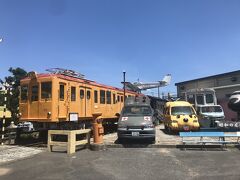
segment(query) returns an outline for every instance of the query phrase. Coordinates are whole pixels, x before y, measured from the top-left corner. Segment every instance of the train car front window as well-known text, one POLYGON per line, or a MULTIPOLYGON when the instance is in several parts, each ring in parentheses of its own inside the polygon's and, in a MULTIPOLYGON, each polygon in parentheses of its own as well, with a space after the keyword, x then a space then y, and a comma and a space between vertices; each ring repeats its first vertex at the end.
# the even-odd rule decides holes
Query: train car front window
POLYGON ((52 97, 52 83, 50 82, 42 82, 41 85, 41 99, 51 99, 52 97))
POLYGON ((32 92, 31 101, 38 101, 38 85, 34 85, 36 86, 32 86, 32 92))
POLYGON ((26 85, 22 86, 21 87, 21 101, 27 101, 28 97, 28 86, 26 85))

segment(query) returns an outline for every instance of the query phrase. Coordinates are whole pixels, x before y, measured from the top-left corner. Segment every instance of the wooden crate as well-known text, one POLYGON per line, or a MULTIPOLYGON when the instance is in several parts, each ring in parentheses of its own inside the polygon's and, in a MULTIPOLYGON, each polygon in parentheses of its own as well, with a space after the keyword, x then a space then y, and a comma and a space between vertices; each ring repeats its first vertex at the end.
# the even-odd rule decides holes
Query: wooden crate
POLYGON ((51 152, 53 146, 66 146, 67 148, 67 153, 70 154, 75 153, 76 149, 76 146, 80 145, 84 145, 85 143, 88 147, 90 144, 90 135, 91 129, 85 129, 81 130, 49 130, 48 133, 48 151, 51 152), (56 135, 66 135, 68 136, 68 140, 67 142, 53 141, 53 136, 56 135), (86 139, 77 141, 75 136, 79 134, 86 134, 86 139))

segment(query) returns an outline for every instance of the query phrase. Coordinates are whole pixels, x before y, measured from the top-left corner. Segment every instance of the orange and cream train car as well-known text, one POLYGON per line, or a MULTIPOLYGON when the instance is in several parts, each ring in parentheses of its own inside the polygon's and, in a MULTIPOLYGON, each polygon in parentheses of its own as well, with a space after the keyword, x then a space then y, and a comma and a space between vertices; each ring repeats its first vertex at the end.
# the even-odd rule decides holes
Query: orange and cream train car
MULTIPOLYGON (((123 89, 113 87, 100 84, 94 81, 69 76, 61 74, 41 74, 32 73, 27 77, 20 81, 21 88, 19 109, 20 121, 28 121, 33 123, 36 129, 41 128, 46 128, 50 129, 55 128, 62 128, 62 126, 67 126, 73 124, 79 126, 90 125, 91 123, 93 113, 101 112, 105 122, 116 122, 118 117, 116 113, 120 113, 124 103, 124 93, 123 89)), ((126 91, 126 96, 137 96, 138 94, 130 91, 126 91)))

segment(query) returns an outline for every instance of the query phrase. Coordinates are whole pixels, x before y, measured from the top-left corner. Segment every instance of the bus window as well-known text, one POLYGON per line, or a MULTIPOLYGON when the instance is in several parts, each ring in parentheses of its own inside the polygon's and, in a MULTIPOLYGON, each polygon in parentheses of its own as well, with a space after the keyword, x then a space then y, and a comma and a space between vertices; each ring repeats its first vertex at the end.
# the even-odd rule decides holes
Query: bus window
POLYGON ((187 95, 187 101, 191 104, 195 104, 195 95, 190 94, 192 95, 187 95))
POLYGON ((51 99, 52 97, 52 82, 42 82, 41 85, 41 99, 51 99))
POLYGON ((76 101, 76 87, 71 87, 71 101, 76 101))
POLYGON ((65 89, 64 91, 65 87, 63 84, 60 84, 59 97, 62 102, 64 99, 64 95, 65 89))
POLYGON ((23 85, 22 87, 21 85, 21 100, 23 101, 27 101, 28 95, 28 86, 27 85, 23 85))
POLYGON ((90 99, 91 97, 90 91, 88 89, 87 94, 87 99, 90 99))
POLYGON ((100 102, 101 104, 105 104, 105 91, 104 90, 100 90, 100 102))
POLYGON ((106 95, 107 93, 107 104, 111 104, 111 91, 107 91, 106 95))
POLYGON ((81 89, 80 92, 80 99, 84 99, 84 90, 81 89))
POLYGON ((34 85, 36 86, 32 86, 32 92, 31 101, 38 101, 38 85, 34 85))
POLYGON ((213 94, 206 94, 206 103, 214 103, 213 94))
POLYGON ((98 103, 98 91, 96 89, 94 92, 94 103, 98 103))
POLYGON ((196 95, 197 103, 199 105, 204 105, 204 99, 203 95, 196 95))

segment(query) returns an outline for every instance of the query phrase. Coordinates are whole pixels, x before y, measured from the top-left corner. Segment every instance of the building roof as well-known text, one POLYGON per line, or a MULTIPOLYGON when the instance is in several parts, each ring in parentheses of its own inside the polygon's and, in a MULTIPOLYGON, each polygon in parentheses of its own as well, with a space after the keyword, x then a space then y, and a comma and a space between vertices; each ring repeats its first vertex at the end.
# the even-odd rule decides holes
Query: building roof
POLYGON ((215 78, 223 76, 232 75, 238 73, 240 73, 240 70, 236 70, 238 71, 234 71, 220 74, 209 76, 201 78, 199 78, 191 80, 181 82, 175 83, 175 87, 176 86, 187 83, 201 80, 205 80, 211 78, 215 78))

